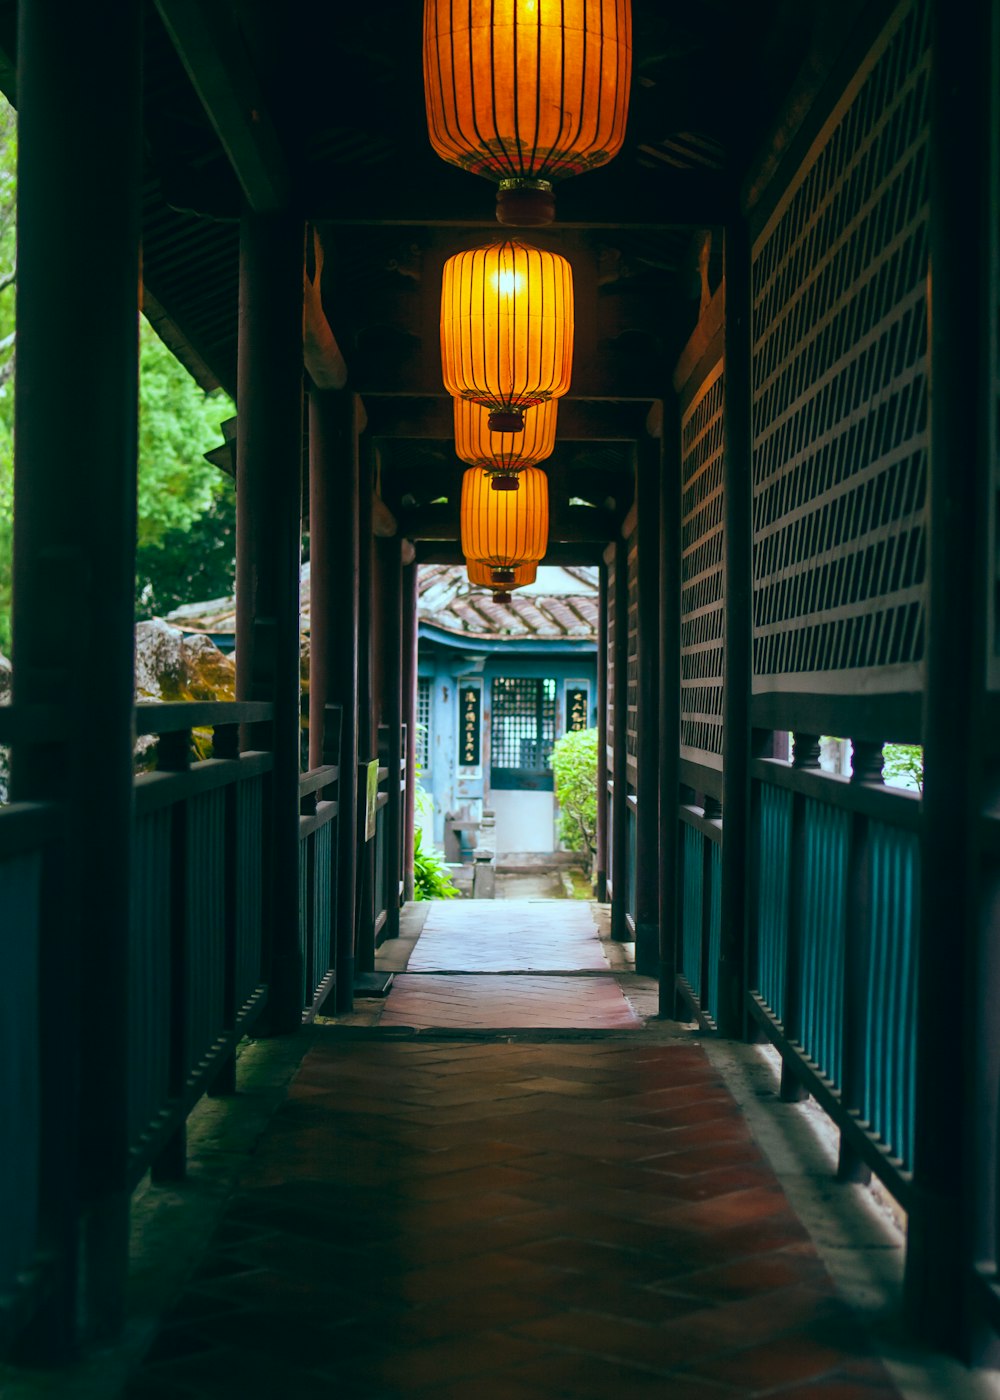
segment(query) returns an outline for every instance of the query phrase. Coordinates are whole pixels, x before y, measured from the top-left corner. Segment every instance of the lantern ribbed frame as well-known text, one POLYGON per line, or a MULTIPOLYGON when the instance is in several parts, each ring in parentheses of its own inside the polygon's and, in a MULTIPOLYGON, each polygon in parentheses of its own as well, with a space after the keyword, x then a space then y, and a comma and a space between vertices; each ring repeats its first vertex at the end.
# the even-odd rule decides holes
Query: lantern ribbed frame
MULTIPOLYGON (((498 586, 493 577, 493 567, 488 563, 468 558, 466 564, 469 581, 473 586, 493 589, 498 586)), ((514 570, 514 581, 503 585, 504 589, 509 592, 515 588, 526 586, 534 582, 537 574, 538 563, 518 565, 514 570)))
POLYGON ((563 256, 510 239, 485 247, 456 254, 448 259, 443 268, 441 308, 441 352, 444 387, 453 397, 468 399, 494 412, 522 414, 525 409, 567 394, 571 381, 574 321, 572 269, 563 256))
POLYGON ((624 139, 628 115, 632 47, 631 0, 426 0, 424 10, 424 85, 430 143, 440 158, 467 171, 498 180, 556 180, 601 166, 618 154, 624 139))
POLYGON ((455 454, 464 462, 480 468, 491 475, 512 475, 551 456, 555 445, 558 405, 557 400, 551 400, 524 411, 524 429, 519 433, 492 432, 488 426, 489 410, 470 400, 455 398, 454 403, 455 454))
POLYGON ((476 468, 467 469, 463 476, 461 499, 461 548, 466 559, 481 562, 498 569, 516 569, 519 565, 539 562, 546 552, 548 540, 548 481, 544 471, 536 467, 526 467, 520 474, 517 492, 497 492, 492 490, 489 476, 476 468))

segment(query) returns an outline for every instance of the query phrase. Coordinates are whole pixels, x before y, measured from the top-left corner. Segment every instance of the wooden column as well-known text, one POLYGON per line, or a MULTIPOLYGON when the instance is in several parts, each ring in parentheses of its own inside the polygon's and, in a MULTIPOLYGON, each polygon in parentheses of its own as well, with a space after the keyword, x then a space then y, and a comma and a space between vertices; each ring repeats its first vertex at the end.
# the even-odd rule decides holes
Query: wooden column
MULTIPOLYGON (((362 436, 359 442, 360 479, 359 492, 358 703, 358 772, 359 794, 363 793, 364 765, 378 757, 373 670, 373 594, 375 579, 375 556, 372 523, 372 501, 374 485, 374 450, 371 440, 362 436)), ((359 805, 358 824, 359 857, 355 930, 355 972, 364 973, 374 970, 375 866, 375 839, 365 842, 365 815, 363 807, 359 805)))
POLYGON ((663 408, 659 534, 660 604, 659 617, 659 722, 658 787, 659 851, 659 1017, 671 1020, 676 1014, 676 976, 678 965, 678 827, 680 704, 680 434, 676 397, 671 393, 665 398, 663 408))
MULTIPOLYGON (((417 734, 418 626, 418 590, 419 568, 413 557, 409 562, 404 562, 402 574, 402 609, 403 721, 407 725, 406 786, 404 812, 403 857, 404 899, 409 902, 414 896, 414 855, 417 734)), ((406 542, 403 549, 413 554, 412 545, 406 542)))
POLYGON ((356 396, 348 391, 330 393, 313 389, 309 401, 310 476, 311 645, 310 694, 310 766, 323 762, 321 743, 325 704, 340 704, 343 716, 341 736, 334 964, 336 972, 334 1005, 338 1013, 353 1010, 355 900, 357 874, 358 636, 359 554, 358 548, 359 476, 356 396))
POLYGON ((608 566, 603 561, 599 567, 599 597, 597 672, 597 718, 598 740, 597 771, 596 868, 596 898, 600 903, 607 900, 608 844, 607 817, 607 786, 608 776, 607 761, 608 645, 607 590, 608 566))
POLYGON ((627 843, 627 737, 628 566, 626 541, 619 534, 610 566, 614 571, 614 716, 611 821, 610 831, 612 883, 611 936, 618 941, 628 941, 631 935, 625 918, 628 898, 627 843))
POLYGON ((969 719, 970 696, 982 690, 982 653, 976 637, 975 527, 986 407, 984 357, 987 317, 985 270, 986 115, 989 5, 973 7, 960 26, 945 0, 931 0, 929 353, 931 389, 926 676, 924 703, 924 770, 918 970, 913 1195, 909 1214, 905 1302, 910 1325, 929 1345, 965 1349, 963 1306, 972 1278, 969 1208, 963 1201, 972 1132, 969 1105, 972 1065, 983 1047, 973 1044, 972 947, 977 754, 969 719), (957 1000, 956 1017, 942 1015, 941 994, 947 986, 957 1000))
POLYGON ((385 813, 385 861, 388 889, 384 938, 391 939, 399 936, 400 891, 399 887, 402 877, 402 836, 404 823, 400 777, 402 754, 403 699, 402 694, 403 673, 402 576, 401 541, 397 538, 379 541, 379 551, 382 555, 383 623, 381 642, 383 661, 383 696, 382 721, 388 728, 388 802, 385 813))
POLYGON ((725 581, 722 805, 723 829, 718 1023, 721 1034, 742 1039, 746 1032, 747 869, 750 807, 749 782, 751 657, 751 589, 750 252, 745 223, 736 219, 726 227, 724 245, 725 311, 723 512, 724 526, 723 552, 725 581))
POLYGON ((128 1233, 126 1088, 128 945, 133 766, 132 739, 141 143, 141 7, 134 0, 117 8, 113 26, 101 26, 87 7, 57 0, 18 7, 19 142, 13 698, 17 707, 53 706, 53 741, 36 749, 18 745, 13 754, 12 799, 57 800, 66 806, 66 888, 72 891, 64 921, 48 923, 59 945, 41 948, 42 1017, 42 1211, 51 1228, 58 1277, 37 1329, 47 1361, 66 1354, 74 1340, 77 1263, 81 1268, 83 1331, 91 1337, 111 1337, 123 1322, 128 1233), (86 328, 86 344, 69 373, 54 377, 54 338, 65 332, 70 305, 74 325, 86 328), (47 1096, 57 1091, 65 1110, 55 1122, 45 1110, 47 1096))
POLYGON ((637 506, 638 708, 637 739, 636 901, 635 968, 641 975, 658 976, 659 968, 659 726, 658 699, 659 677, 659 609, 660 566, 659 543, 660 516, 661 440, 646 436, 639 441, 637 456, 637 506))
POLYGON ((241 221, 237 458, 236 670, 238 699, 270 702, 275 706, 270 738, 274 764, 269 786, 269 901, 267 912, 270 982, 267 1024, 271 1034, 290 1033, 299 1026, 302 1007, 302 955, 299 947, 298 786, 300 767, 299 588, 301 494, 303 225, 291 216, 247 213, 241 221))

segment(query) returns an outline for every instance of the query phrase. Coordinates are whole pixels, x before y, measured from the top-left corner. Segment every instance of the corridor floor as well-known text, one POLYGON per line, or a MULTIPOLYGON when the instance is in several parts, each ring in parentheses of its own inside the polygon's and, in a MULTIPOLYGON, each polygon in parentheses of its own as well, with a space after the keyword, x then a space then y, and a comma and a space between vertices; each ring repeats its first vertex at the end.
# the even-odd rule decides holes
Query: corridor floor
MULTIPOLYGON (((486 947, 483 911, 456 904, 434 909, 411 956, 412 980, 435 979, 464 960, 478 968, 466 981, 506 980, 505 1006, 517 1009, 520 989, 548 976, 536 963, 564 963, 552 979, 572 981, 581 1006, 606 979, 628 1012, 630 1031, 616 1021, 574 1038, 569 1030, 493 1031, 442 1031, 406 1030, 396 1008, 416 1005, 402 977, 378 1028, 319 1027, 288 1094, 239 1172, 214 1236, 125 1394, 132 1400, 286 1396, 368 1400, 552 1400, 630 1400, 634 1397, 705 1400, 772 1395, 788 1400, 880 1400, 897 1394, 795 1214, 728 1090, 701 1047, 662 1026, 643 1029, 613 980, 599 971, 600 947, 583 904, 511 912, 508 947, 486 947), (491 965, 521 959, 526 939, 540 955, 504 978, 491 965), (591 971, 572 977, 563 956, 579 942, 573 957, 591 961, 591 971)), ((531 1002, 537 1025, 547 1025, 551 1012, 531 1002)))
POLYGON ((537 899, 440 901, 430 905, 420 936, 402 974, 398 974, 379 1025, 464 1029, 542 1028, 637 1029, 641 1023, 611 973, 587 902, 537 899))

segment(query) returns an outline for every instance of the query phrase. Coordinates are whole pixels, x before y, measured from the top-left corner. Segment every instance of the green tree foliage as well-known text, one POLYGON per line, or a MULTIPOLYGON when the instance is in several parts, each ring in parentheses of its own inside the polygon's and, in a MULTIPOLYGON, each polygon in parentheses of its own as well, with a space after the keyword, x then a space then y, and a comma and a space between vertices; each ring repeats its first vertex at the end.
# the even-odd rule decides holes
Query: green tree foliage
MULTIPOLYGON (((143 319, 140 323, 140 392, 136 603, 139 618, 161 614, 182 603, 231 594, 233 588, 235 523, 233 484, 202 456, 221 441, 219 423, 235 411, 225 394, 206 395, 143 319)), ((0 651, 9 651, 13 520, 13 390, 16 352, 14 319, 17 128, 14 110, 0 97, 0 651)))
POLYGON ((418 826, 414 834, 414 897, 416 901, 456 897, 459 892, 446 868, 442 858, 433 847, 425 851, 422 846, 422 831, 418 826))
POLYGON ((221 441, 220 422, 234 413, 232 402, 223 394, 206 395, 143 319, 140 338, 140 409, 136 591, 137 616, 141 619, 165 613, 184 603, 230 595, 233 590, 235 545, 235 494, 232 482, 202 456, 221 441))
POLYGON ((555 743, 550 760, 554 776, 556 797, 559 805, 558 827, 560 839, 569 850, 586 853, 592 864, 596 856, 597 806, 597 752, 598 732, 596 728, 567 733, 555 743))
POLYGON ((883 778, 909 779, 920 793, 923 787, 923 748, 919 745, 885 744, 883 751, 883 778))

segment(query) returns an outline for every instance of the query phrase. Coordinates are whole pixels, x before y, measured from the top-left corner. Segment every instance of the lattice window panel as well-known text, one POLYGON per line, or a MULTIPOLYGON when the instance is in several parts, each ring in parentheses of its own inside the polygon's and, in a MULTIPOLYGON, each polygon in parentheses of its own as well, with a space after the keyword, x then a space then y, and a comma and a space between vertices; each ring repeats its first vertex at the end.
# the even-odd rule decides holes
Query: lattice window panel
POLYGON ((723 749, 723 642, 725 597, 723 555, 724 534, 723 517, 723 404, 724 386, 722 361, 707 374, 681 418, 681 745, 685 749, 721 756, 723 749))
POLYGON ((416 709, 416 722, 417 726, 415 758, 423 773, 429 772, 431 752, 431 695, 432 683, 430 678, 420 677, 417 682, 416 709))
POLYGON ((606 592, 605 597, 606 609, 607 645, 606 667, 607 671, 607 696, 606 729, 608 746, 613 748, 615 729, 615 708, 616 686, 615 662, 616 612, 615 566, 613 558, 606 571, 606 592))
POLYGON ((627 552, 627 630, 626 723, 626 753, 631 758, 637 758, 639 661, 638 652, 639 643, 638 630, 638 564, 637 529, 633 531, 626 543, 627 552))
POLYGON ((491 767, 546 772, 555 740, 556 720, 556 681, 550 678, 496 677, 492 684, 491 721, 491 767))
POLYGON ((1000 561, 997 557, 998 535, 1000 531, 1000 19, 994 10, 991 29, 989 100, 990 109, 987 115, 988 163, 988 188, 992 193, 989 203, 989 227, 987 240, 989 303, 992 308, 992 319, 988 335, 989 361, 993 390, 987 425, 987 448, 991 465, 994 494, 994 507, 991 524, 992 597, 991 601, 991 656, 989 668, 989 684, 992 689, 1000 689, 1000 561))
POLYGON ((859 71, 859 80, 833 114, 754 246, 752 271, 753 583, 753 689, 798 688, 810 674, 823 690, 850 694, 879 670, 883 688, 919 689, 924 643, 925 518, 927 463, 928 88, 929 47, 926 0, 918 0, 897 15, 859 71))

